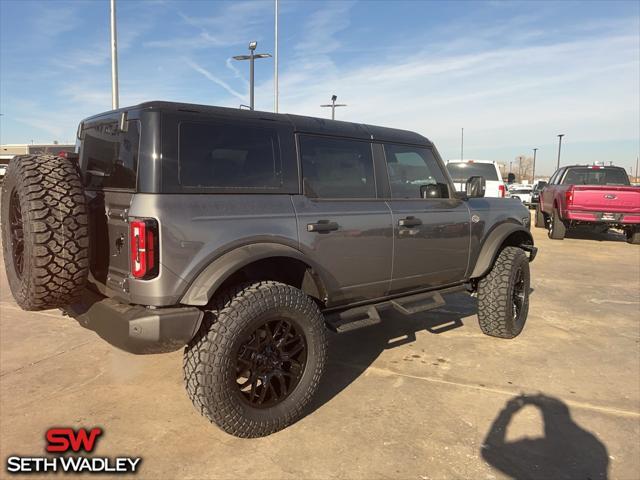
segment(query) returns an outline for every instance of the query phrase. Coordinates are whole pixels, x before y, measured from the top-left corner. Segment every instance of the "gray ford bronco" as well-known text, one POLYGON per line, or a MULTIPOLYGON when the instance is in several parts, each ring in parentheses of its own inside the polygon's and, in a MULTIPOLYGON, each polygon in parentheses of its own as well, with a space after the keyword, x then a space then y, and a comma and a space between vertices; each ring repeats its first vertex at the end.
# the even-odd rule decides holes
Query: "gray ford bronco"
POLYGON ((528 210, 520 202, 484 197, 484 179, 471 176, 465 194, 457 193, 437 151, 429 139, 409 131, 307 117, 167 102, 150 102, 86 118, 78 128, 77 153, 65 157, 24 155, 11 159, 2 189, 1 217, 4 260, 10 288, 17 303, 25 310, 60 308, 112 344, 133 353, 161 353, 184 348, 184 377, 188 395, 202 414, 229 433, 242 437, 265 436, 299 420, 317 389, 327 361, 327 327, 338 333, 381 322, 379 311, 391 308, 408 315, 443 305, 442 293, 465 290, 478 297, 478 320, 484 334, 509 339, 519 335, 527 318, 531 260, 535 257, 528 210))

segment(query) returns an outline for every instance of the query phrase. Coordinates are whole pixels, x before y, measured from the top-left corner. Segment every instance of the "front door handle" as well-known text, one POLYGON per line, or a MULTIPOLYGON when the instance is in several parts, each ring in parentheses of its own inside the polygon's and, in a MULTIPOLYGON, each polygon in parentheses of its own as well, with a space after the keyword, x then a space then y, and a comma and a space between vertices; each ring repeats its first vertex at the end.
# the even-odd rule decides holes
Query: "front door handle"
POLYGON ((419 219, 412 216, 407 217, 398 221, 398 225, 401 227, 412 228, 417 226, 422 225, 422 221, 419 219))
POLYGON ((328 233, 339 229, 338 223, 327 220, 320 220, 316 223, 307 224, 307 231, 309 232, 324 233, 328 233))

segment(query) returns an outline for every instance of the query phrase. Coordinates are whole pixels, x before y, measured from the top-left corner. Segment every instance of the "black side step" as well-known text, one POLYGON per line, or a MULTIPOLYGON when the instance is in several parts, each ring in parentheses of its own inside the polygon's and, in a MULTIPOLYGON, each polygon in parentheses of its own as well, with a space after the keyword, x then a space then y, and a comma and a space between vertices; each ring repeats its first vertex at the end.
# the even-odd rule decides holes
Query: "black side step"
POLYGON ((379 313, 375 305, 371 305, 354 308, 337 313, 328 314, 325 318, 325 322, 331 330, 337 333, 342 333, 377 324, 381 322, 379 313))
POLYGON ((440 307, 445 305, 445 301, 439 292, 426 292, 423 293, 400 298, 390 301, 391 305, 399 312, 405 315, 410 315, 440 307))

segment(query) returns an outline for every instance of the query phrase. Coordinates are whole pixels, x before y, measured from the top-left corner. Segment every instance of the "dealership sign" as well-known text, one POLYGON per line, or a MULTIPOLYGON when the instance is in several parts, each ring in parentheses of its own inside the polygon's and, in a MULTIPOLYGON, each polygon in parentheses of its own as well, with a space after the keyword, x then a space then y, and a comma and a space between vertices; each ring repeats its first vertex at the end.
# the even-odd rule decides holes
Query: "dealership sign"
POLYGON ((141 462, 141 457, 117 457, 113 458, 85 456, 79 452, 91 453, 95 449, 98 439, 103 433, 102 429, 97 427, 92 429, 52 428, 47 431, 45 436, 47 443, 46 451, 51 454, 57 454, 61 456, 33 457, 11 456, 7 458, 6 470, 10 473, 44 473, 48 472, 83 473, 135 473, 141 462))

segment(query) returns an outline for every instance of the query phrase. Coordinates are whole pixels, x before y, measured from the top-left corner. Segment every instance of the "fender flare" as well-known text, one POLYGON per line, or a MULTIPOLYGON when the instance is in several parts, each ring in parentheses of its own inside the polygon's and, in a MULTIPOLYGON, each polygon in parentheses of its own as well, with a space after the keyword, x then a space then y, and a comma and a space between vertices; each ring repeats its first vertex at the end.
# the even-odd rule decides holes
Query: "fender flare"
POLYGON ((203 306, 207 304, 214 293, 227 278, 245 266, 262 259, 273 257, 285 257, 298 260, 310 266, 319 277, 319 281, 324 287, 324 279, 320 277, 320 273, 302 252, 286 245, 274 243, 254 243, 239 247, 222 255, 211 262, 195 279, 181 298, 180 303, 188 305, 203 306))
MULTIPOLYGON (((475 266, 469 278, 477 278, 483 276, 489 271, 495 260, 500 250, 500 248, 508 237, 515 233, 520 232, 526 236, 527 240, 524 244, 533 246, 533 238, 529 230, 522 226, 512 223, 505 223, 495 228, 487 237, 484 242, 477 258, 475 266)), ((535 249, 533 249, 529 258, 532 260, 535 255, 535 249)))

